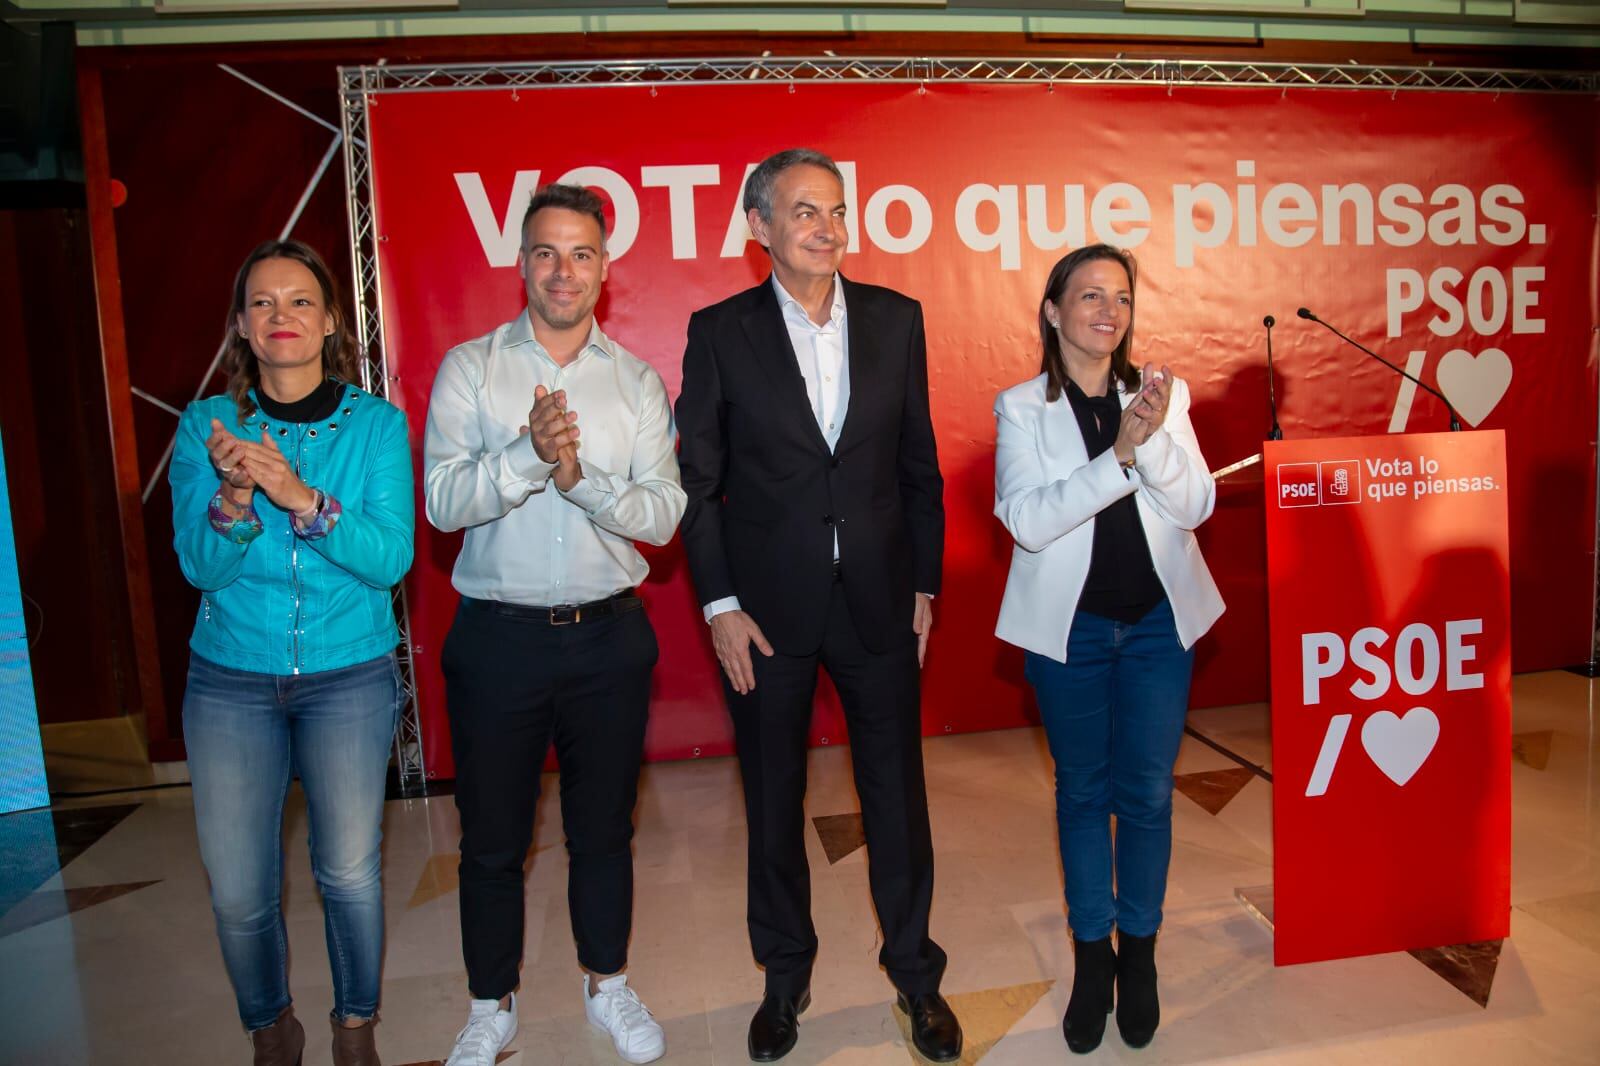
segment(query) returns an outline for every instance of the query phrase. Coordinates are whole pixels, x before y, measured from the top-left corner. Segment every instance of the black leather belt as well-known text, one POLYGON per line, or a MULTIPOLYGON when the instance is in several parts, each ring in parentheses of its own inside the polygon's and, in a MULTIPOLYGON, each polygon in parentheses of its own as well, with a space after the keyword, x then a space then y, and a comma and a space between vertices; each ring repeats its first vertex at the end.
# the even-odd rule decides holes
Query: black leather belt
POLYGON ((631 587, 620 591, 607 598, 579 604, 564 604, 548 606, 534 606, 495 601, 489 601, 463 597, 464 602, 476 608, 507 617, 530 621, 546 622, 551 625, 565 625, 621 615, 642 608, 642 601, 631 587))

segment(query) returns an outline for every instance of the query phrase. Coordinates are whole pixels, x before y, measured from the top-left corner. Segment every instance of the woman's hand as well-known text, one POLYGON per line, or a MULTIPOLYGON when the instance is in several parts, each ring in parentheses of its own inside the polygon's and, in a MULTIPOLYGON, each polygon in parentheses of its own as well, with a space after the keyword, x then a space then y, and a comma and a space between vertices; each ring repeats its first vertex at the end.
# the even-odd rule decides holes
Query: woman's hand
POLYGON ((206 443, 209 458, 222 479, 221 494, 225 511, 238 518, 251 504, 256 486, 255 482, 243 460, 248 443, 230 433, 219 420, 213 418, 211 422, 212 432, 206 443))
POLYGON ((1149 426, 1152 433, 1163 424, 1169 406, 1174 377, 1168 366, 1163 365, 1159 371, 1152 372, 1147 365, 1141 372, 1142 385, 1139 395, 1131 406, 1149 426))
POLYGON ((243 446, 242 466, 258 488, 279 508, 298 514, 308 512, 316 503, 316 493, 303 483, 289 464, 270 435, 264 432, 260 443, 240 441, 243 446))
POLYGON ((211 424, 212 432, 205 445, 211 462, 228 486, 241 490, 254 489, 254 482, 247 470, 241 465, 247 442, 227 431, 219 419, 212 419, 211 424))
POLYGON ((1141 370, 1142 385, 1136 398, 1123 409, 1118 432, 1113 448, 1119 462, 1126 463, 1134 457, 1134 448, 1145 443, 1164 422, 1171 395, 1173 376, 1169 368, 1165 365, 1158 371, 1153 371, 1147 366, 1141 370))

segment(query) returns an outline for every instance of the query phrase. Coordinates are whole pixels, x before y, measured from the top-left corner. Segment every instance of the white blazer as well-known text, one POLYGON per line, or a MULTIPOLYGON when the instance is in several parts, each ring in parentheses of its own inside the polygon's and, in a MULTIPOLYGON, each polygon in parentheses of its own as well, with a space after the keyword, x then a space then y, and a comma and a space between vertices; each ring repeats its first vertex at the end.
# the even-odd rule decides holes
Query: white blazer
MULTIPOLYGON (((1175 379, 1164 425, 1135 450, 1136 467, 1126 475, 1110 448, 1091 461, 1068 397, 1046 404, 1046 374, 1001 392, 996 400, 997 436, 995 513, 1016 541, 996 630, 1001 640, 1065 663, 1069 630, 1090 566, 1095 515, 1117 499, 1134 494, 1155 571, 1172 607, 1181 644, 1187 649, 1212 626, 1225 608, 1192 531, 1213 513, 1216 487, 1200 451, 1189 416, 1190 397, 1186 382, 1175 379)), ((1124 408, 1137 396, 1116 385, 1124 408)))

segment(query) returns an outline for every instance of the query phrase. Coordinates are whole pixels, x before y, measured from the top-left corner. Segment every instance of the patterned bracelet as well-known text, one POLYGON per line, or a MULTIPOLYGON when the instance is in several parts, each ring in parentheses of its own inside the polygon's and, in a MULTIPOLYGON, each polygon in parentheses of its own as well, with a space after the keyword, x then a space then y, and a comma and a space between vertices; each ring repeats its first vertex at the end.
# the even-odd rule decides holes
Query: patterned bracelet
POLYGON ((252 503, 245 507, 241 516, 236 518, 226 512, 222 505, 222 490, 220 487, 211 499, 207 511, 209 524, 214 531, 228 539, 232 543, 242 545, 248 544, 263 533, 263 525, 252 503))
POLYGON ((291 514, 291 522, 296 533, 303 539, 311 540, 325 537, 334 527, 342 513, 342 507, 337 499, 319 490, 316 490, 317 503, 312 518, 306 521, 297 513, 291 514))

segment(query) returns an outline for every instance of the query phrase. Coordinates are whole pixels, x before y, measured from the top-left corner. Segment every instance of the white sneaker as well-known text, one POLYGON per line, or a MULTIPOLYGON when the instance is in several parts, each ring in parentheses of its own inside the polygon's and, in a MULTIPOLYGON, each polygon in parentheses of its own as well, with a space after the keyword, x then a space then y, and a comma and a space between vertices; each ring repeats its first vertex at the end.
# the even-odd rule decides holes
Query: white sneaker
POLYGON ((626 975, 621 974, 599 981, 596 994, 590 995, 590 977, 586 973, 583 983, 586 1013, 591 1026, 610 1035, 619 1056, 628 1062, 636 1064, 649 1063, 661 1057, 666 1051, 664 1032, 634 991, 626 985, 626 975))
POLYGON ((458 1034, 453 1048, 446 1062, 446 1066, 494 1066, 497 1054, 511 1042, 517 1032, 516 997, 512 992, 510 1010, 499 1010, 498 1000, 472 1000, 468 1023, 458 1034))

